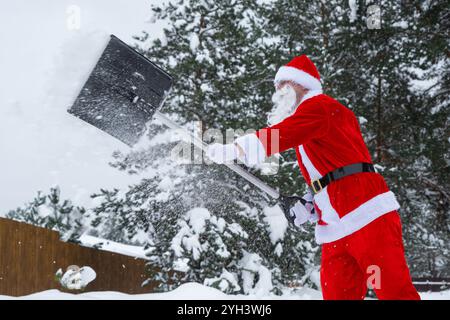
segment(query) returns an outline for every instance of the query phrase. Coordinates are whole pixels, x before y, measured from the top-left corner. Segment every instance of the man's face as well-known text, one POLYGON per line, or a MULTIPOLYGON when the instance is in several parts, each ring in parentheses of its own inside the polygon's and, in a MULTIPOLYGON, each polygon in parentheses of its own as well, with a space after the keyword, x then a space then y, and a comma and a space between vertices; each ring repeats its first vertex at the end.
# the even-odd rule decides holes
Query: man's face
POLYGON ((293 86, 289 82, 279 86, 277 90, 273 93, 272 98, 273 106, 271 110, 268 115, 268 124, 272 125, 280 122, 287 117, 291 115, 295 111, 298 104, 297 101, 297 94, 293 86))
POLYGON ((275 88, 277 92, 278 90, 282 89, 284 86, 288 85, 292 87, 296 93, 296 103, 299 104, 303 97, 308 91, 308 89, 306 89, 302 86, 292 81, 280 81, 275 84, 275 88))

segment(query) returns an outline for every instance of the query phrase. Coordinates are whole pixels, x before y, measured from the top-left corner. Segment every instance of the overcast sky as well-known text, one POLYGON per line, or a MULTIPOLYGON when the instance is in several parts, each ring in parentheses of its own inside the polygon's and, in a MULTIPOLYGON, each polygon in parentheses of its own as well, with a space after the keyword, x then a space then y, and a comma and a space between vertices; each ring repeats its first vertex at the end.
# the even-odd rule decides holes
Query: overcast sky
POLYGON ((61 46, 69 41, 76 33, 97 30, 115 34, 128 43, 132 43, 132 35, 139 34, 144 29, 151 34, 157 36, 161 33, 161 23, 152 24, 148 22, 151 15, 150 4, 161 0, 1 0, 0 5, 0 187, 0 216, 5 214, 8 209, 12 209, 33 198, 38 189, 46 191, 53 185, 61 185, 64 196, 70 197, 84 205, 89 205, 89 194, 98 191, 99 187, 123 186, 133 180, 107 165, 112 151, 118 148, 126 151, 121 144, 105 135, 93 133, 92 129, 80 130, 81 124, 62 113, 52 112, 45 104, 46 89, 52 80, 52 69, 60 53, 61 46), (67 21, 72 12, 68 9, 74 4, 80 11, 80 31, 67 29, 67 21))
POLYGON ((161 32, 150 27, 155 26, 145 22, 150 18, 150 4, 159 0, 18 0, 10 1, 2 0, 0 6, 0 32, 1 48, 0 53, 1 89, 0 99, 13 96, 24 95, 23 89, 31 90, 41 83, 36 83, 50 67, 60 45, 78 31, 70 30, 66 27, 70 12, 70 5, 77 5, 80 9, 81 31, 98 29, 115 34, 127 42, 131 42, 132 35, 140 33, 144 28, 148 31, 161 32))

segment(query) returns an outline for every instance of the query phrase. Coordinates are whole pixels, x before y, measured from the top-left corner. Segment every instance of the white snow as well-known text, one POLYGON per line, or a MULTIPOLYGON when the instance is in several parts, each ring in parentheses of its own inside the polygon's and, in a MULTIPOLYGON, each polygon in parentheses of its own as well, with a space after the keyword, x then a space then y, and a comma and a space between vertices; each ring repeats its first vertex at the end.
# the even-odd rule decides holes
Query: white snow
POLYGON ((401 20, 403 21, 399 21, 392 24, 392 27, 398 27, 403 29, 407 29, 409 26, 407 21, 401 20))
POLYGON ((175 260, 173 264, 173 269, 177 271, 183 272, 187 272, 189 269, 190 268, 188 264, 189 262, 189 258, 179 258, 175 260))
POLYGON ((69 300, 100 300, 104 299, 115 300, 226 300, 241 300, 270 299, 281 300, 285 299, 294 300, 302 299, 307 300, 317 300, 321 299, 321 294, 319 291, 307 288, 298 289, 295 293, 290 292, 280 296, 270 294, 265 296, 247 295, 241 295, 226 294, 217 289, 200 284, 191 282, 182 285, 172 291, 163 293, 155 293, 131 295, 118 292, 105 291, 103 292, 89 292, 78 294, 63 293, 58 290, 49 290, 21 297, 0 296, 0 299, 15 299, 38 300, 60 299, 69 300))
POLYGON ((237 280, 233 274, 229 272, 224 268, 221 275, 217 278, 213 278, 205 279, 204 284, 205 285, 211 286, 211 285, 215 284, 222 290, 226 290, 231 288, 232 291, 236 291, 240 290, 240 287, 237 280))
POLYGON ((172 240, 171 244, 171 248, 174 252, 176 257, 181 257, 185 250, 192 253, 193 259, 197 260, 200 256, 200 254, 204 251, 206 244, 201 245, 199 238, 200 233, 204 231, 205 222, 209 217, 209 213, 206 209, 198 208, 194 208, 186 213, 185 217, 186 219, 179 222, 180 228, 177 234, 172 240), (194 213, 198 211, 200 215, 196 217, 194 213), (194 216, 192 217, 192 213, 194 216))
POLYGON ((264 207, 264 213, 265 217, 264 220, 269 224, 270 238, 272 243, 275 244, 279 241, 283 239, 288 226, 288 223, 281 209, 278 205, 271 207, 264 207))
POLYGON ((248 235, 242 228, 238 223, 232 223, 228 225, 228 230, 233 233, 244 238, 247 238, 248 236, 248 235))
POLYGON ((74 34, 62 44, 61 49, 49 78, 51 80, 49 84, 48 93, 51 105, 65 107, 67 108, 72 105, 95 66, 96 63, 102 54, 110 39, 110 35, 106 32, 99 30, 85 32, 81 31, 74 34))
POLYGON ((217 251, 216 252, 217 255, 223 258, 228 258, 230 255, 230 253, 227 248, 222 239, 223 238, 217 237, 215 240, 215 242, 218 247, 217 251))
MULTIPOLYGON (((62 276, 60 280, 61 285, 66 288, 72 290, 78 290, 83 289, 91 282, 96 279, 96 273, 90 266, 86 266, 79 268, 75 266, 70 266, 67 270, 62 276)), ((62 270, 60 268, 56 274, 62 274, 62 270)))
POLYGON ((125 255, 138 258, 147 259, 144 247, 124 244, 96 237, 84 234, 79 238, 79 240, 83 246, 91 247, 95 247, 105 251, 108 251, 125 255))
POLYGON ((242 276, 243 278, 243 289, 245 293, 253 295, 257 297, 267 296, 273 288, 271 273, 269 269, 262 265, 262 258, 258 254, 254 253, 248 253, 246 252, 243 258, 239 261, 239 265, 243 266, 242 276), (255 284, 256 275, 260 276, 258 280, 255 284))
POLYGON ((278 243, 275 248, 274 252, 279 258, 283 252, 283 247, 281 243, 278 243))
POLYGON ((55 212, 54 208, 53 208, 47 204, 45 204, 37 207, 37 211, 40 217, 45 218, 55 214, 54 210, 55 212))
MULTIPOLYGON (((200 256, 200 254, 206 250, 209 244, 208 242, 201 243, 199 237, 207 230, 205 229, 207 221, 211 223, 221 233, 223 233, 226 226, 226 221, 222 218, 218 218, 214 216, 205 208, 197 207, 186 212, 183 219, 178 222, 180 228, 178 232, 172 240, 171 247, 177 257, 181 257, 185 251, 191 252, 193 259, 197 260, 200 256)), ((216 254, 225 258, 231 255, 221 237, 216 237, 214 240, 218 248, 216 254)), ((237 224, 229 224, 228 229, 230 232, 238 234, 242 236, 247 236, 237 224)), ((223 236, 230 235, 226 231, 223 236)))
POLYGON ((368 122, 368 121, 365 117, 361 116, 359 116, 358 119, 359 119, 359 123, 362 125, 368 122))
POLYGON ((350 0, 348 1, 350 9, 349 18, 350 22, 354 22, 357 18, 357 5, 356 0, 350 0))
POLYGON ((188 220, 193 229, 196 233, 201 233, 205 230, 204 229, 206 223, 206 220, 210 218, 211 216, 210 212, 207 209, 203 208, 195 208, 190 210, 186 213, 186 217, 188 220))
POLYGON ((183 237, 182 242, 187 251, 192 253, 192 256, 194 260, 198 260, 200 258, 200 254, 206 249, 206 244, 202 245, 199 239, 199 234, 191 234, 188 236, 183 237))
POLYGON ((190 38, 190 48, 193 53, 196 51, 199 45, 200 44, 198 35, 194 33, 193 33, 190 38))

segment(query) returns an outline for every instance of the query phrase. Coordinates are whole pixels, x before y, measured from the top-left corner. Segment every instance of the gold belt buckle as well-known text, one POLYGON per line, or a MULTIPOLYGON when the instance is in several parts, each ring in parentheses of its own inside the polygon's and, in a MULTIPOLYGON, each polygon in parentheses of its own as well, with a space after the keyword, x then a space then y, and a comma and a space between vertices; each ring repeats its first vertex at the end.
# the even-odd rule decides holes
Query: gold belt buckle
POLYGON ((315 180, 313 180, 311 184, 311 186, 315 194, 319 193, 323 189, 319 179, 315 180), (315 183, 319 184, 318 185, 318 188, 316 188, 315 183))

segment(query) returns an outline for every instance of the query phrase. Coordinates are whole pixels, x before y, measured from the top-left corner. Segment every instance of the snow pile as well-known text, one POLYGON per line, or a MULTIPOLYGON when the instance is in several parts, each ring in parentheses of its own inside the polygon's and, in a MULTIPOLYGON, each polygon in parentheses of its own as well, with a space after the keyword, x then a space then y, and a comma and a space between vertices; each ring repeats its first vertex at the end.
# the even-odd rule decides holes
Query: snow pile
POLYGON ((52 105, 70 107, 75 100, 92 71, 107 45, 110 39, 110 35, 103 31, 97 30, 84 33, 80 32, 75 34, 62 45, 58 59, 55 63, 52 79, 59 79, 59 81, 52 81, 49 85, 49 90, 48 90, 52 105))
POLYGON ((90 266, 85 266, 80 268, 77 266, 69 266, 64 274, 63 273, 62 269, 59 269, 56 274, 56 276, 60 282, 63 287, 72 290, 82 290, 91 282, 96 279, 96 273, 90 266))

